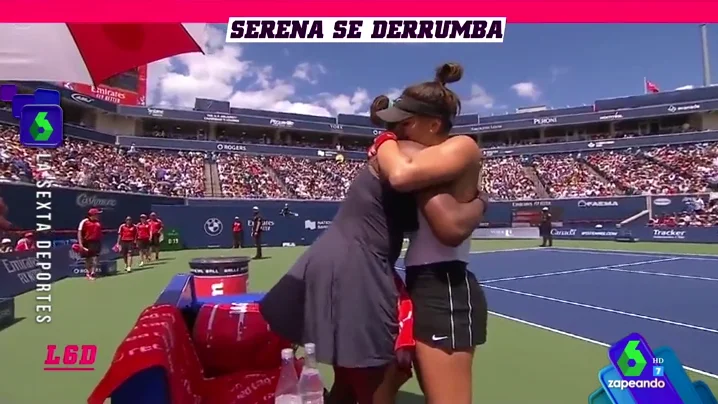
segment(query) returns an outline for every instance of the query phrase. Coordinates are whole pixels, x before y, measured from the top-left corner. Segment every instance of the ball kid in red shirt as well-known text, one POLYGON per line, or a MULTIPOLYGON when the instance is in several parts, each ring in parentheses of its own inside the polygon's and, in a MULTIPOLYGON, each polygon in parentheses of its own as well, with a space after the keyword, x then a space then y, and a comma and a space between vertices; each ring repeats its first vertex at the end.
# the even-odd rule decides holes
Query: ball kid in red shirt
POLYGON ((137 229, 137 246, 139 250, 141 260, 139 266, 142 267, 145 260, 149 261, 149 250, 151 242, 151 233, 150 224, 147 219, 147 215, 141 213, 140 218, 140 222, 136 225, 137 229))
POLYGON ((132 264, 132 254, 137 237, 138 229, 132 222, 132 217, 127 216, 124 223, 119 226, 117 243, 120 247, 123 258, 126 268, 126 272, 130 272, 132 264))
POLYGON ((154 259, 157 260, 159 259, 160 242, 163 228, 163 223, 157 216, 155 212, 151 212, 149 220, 151 240, 150 249, 151 249, 150 254, 154 251, 154 259))
POLYGON ((99 217, 101 210, 93 208, 88 211, 88 216, 79 223, 77 236, 79 245, 86 250, 85 255, 87 277, 90 281, 95 279, 95 275, 98 269, 98 258, 101 252, 102 226, 99 217))

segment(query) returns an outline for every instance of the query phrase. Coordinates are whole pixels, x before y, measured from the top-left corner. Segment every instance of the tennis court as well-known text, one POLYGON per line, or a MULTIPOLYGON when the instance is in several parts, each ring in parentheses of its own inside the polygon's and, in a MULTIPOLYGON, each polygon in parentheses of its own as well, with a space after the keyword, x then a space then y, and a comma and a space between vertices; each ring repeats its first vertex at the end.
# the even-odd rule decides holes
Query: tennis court
MULTIPOLYGON (((483 282, 492 315, 489 320, 489 340, 477 353, 474 371, 476 402, 578 403, 586 401, 588 394, 598 387, 597 371, 608 363, 605 344, 611 343, 632 331, 642 332, 652 346, 671 345, 686 364, 695 370, 690 377, 707 382, 715 392, 718 387, 718 319, 715 315, 715 297, 718 290, 718 255, 709 255, 716 247, 708 245, 559 241, 554 249, 537 249, 534 241, 474 241, 471 267, 483 282)), ((0 356, 4 365, 0 370, 0 402, 18 404, 45 402, 75 404, 83 402, 103 374, 117 346, 143 308, 152 303, 174 274, 187 271, 187 261, 195 257, 241 255, 237 250, 197 250, 166 253, 163 260, 143 270, 90 283, 83 279, 67 279, 53 285, 53 323, 35 324, 34 294, 30 293, 16 298, 17 316, 23 319, 0 332, 0 356), (48 344, 98 344, 97 370, 91 372, 46 372, 42 370, 48 344)), ((252 262, 250 289, 260 291, 270 288, 304 250, 300 247, 267 249, 269 259, 252 262)), ((399 403, 423 402, 416 380, 412 380, 404 386, 399 403)), ((331 384, 331 371, 325 371, 325 384, 331 384)))

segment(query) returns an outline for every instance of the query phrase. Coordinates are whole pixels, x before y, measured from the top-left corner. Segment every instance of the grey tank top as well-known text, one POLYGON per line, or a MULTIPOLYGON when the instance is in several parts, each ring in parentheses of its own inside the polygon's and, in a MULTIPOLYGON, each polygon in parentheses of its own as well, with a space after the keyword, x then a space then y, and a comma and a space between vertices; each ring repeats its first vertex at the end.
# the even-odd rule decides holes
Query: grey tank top
POLYGON ((394 263, 401 253, 404 233, 414 231, 418 228, 416 203, 413 195, 396 191, 383 181, 373 175, 371 170, 367 167, 361 170, 351 185, 346 196, 333 220, 332 224, 322 236, 325 242, 335 238, 333 245, 339 239, 346 242, 360 244, 373 253, 394 263))

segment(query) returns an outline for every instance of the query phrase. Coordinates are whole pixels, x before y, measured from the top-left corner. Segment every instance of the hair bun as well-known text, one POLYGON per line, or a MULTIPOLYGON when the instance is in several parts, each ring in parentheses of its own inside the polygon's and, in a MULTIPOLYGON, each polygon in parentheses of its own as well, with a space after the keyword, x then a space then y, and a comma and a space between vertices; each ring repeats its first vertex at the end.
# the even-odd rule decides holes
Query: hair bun
POLYGON ((377 116, 377 112, 389 108, 390 104, 390 100, 386 95, 381 95, 376 97, 372 103, 370 109, 370 118, 373 123, 378 126, 384 126, 386 123, 377 116))
POLYGON ((458 82, 462 78, 463 74, 463 68, 460 64, 456 63, 445 63, 437 68, 436 71, 435 81, 444 84, 458 82))

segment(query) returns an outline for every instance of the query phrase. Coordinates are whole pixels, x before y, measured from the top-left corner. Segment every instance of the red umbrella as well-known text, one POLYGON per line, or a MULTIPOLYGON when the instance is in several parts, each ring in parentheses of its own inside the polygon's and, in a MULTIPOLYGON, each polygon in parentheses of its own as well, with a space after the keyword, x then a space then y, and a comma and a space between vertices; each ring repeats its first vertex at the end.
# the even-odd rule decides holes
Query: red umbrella
POLYGON ((184 53, 201 52, 202 36, 205 24, 166 23, 162 24, 85 24, 71 23, 67 24, 0 24, 0 71, 0 80, 67 82, 98 84, 113 76, 154 61, 184 53))

